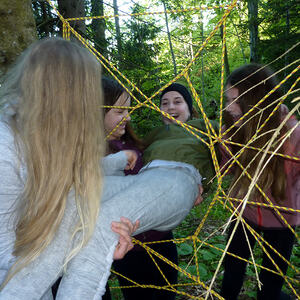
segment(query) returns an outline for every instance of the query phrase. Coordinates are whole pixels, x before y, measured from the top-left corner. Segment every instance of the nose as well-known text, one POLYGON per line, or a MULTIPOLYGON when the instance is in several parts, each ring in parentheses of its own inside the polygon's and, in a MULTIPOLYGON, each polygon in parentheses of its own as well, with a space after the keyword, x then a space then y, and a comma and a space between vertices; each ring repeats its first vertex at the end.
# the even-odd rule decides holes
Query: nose
POLYGON ((226 111, 229 112, 232 110, 232 104, 228 102, 227 101, 225 108, 226 111))
POLYGON ((174 109, 174 104, 171 102, 169 102, 168 104, 168 108, 167 106, 168 110, 170 110, 174 109))

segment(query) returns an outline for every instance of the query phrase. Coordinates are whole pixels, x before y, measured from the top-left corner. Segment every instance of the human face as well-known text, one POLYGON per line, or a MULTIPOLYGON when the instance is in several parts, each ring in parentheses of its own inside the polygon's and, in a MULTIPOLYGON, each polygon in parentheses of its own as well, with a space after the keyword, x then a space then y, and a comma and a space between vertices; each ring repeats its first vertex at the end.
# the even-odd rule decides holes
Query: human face
POLYGON ((227 85, 225 94, 227 99, 225 110, 230 114, 235 122, 240 119, 241 115, 242 117, 242 112, 241 108, 239 104, 239 100, 235 100, 238 98, 239 94, 239 90, 236 88, 229 85, 227 85))
MULTIPOLYGON (((166 93, 162 96, 161 102, 160 109, 165 112, 169 114, 177 120, 182 122, 186 122, 189 119, 190 115, 189 109, 187 104, 183 97, 179 92, 175 91, 170 91, 166 93)), ((171 120, 166 117, 163 117, 163 122, 166 124, 177 123, 173 120, 171 120)))
MULTIPOLYGON (((105 115, 104 120, 104 128, 107 135, 109 135, 108 140, 119 140, 125 133, 126 127, 126 123, 131 119, 129 115, 128 114, 128 109, 115 108, 111 108, 105 115), (122 121, 123 119, 123 121, 113 133, 112 130, 122 121)), ((130 102, 130 98, 127 93, 123 93, 114 104, 114 106, 130 106, 131 100, 130 102)))

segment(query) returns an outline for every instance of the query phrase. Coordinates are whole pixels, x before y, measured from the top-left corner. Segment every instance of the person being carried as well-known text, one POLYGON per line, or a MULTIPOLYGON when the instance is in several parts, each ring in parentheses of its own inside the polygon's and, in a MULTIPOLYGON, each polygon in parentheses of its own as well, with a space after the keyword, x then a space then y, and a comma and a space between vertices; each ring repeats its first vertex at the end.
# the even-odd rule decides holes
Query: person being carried
MULTIPOLYGON (((134 150, 138 156, 135 167, 131 170, 124 170, 125 175, 137 174, 143 165, 142 154, 144 147, 142 140, 138 139, 131 126, 127 107, 129 107, 131 100, 129 95, 123 87, 115 80, 103 76, 102 85, 104 93, 104 106, 118 106, 118 108, 105 108, 104 126, 108 142, 108 153, 114 153, 124 150, 134 150)), ((175 299, 176 294, 162 289, 136 288, 125 288, 132 283, 123 277, 124 276, 130 279, 140 284, 162 286, 167 284, 165 280, 149 255, 141 246, 135 245, 133 249, 127 253, 123 259, 114 261, 112 268, 123 276, 117 275, 120 286, 125 286, 122 291, 125 300, 136 299, 159 299, 170 300, 175 299)), ((161 242, 163 243, 151 244, 151 248, 172 262, 178 264, 176 245, 172 242, 161 242)), ((171 231, 164 232, 151 230, 133 237, 143 242, 161 241, 174 239, 171 231)), ((156 258, 156 262, 170 284, 177 284, 177 270, 161 260, 156 258)), ((111 298, 109 287, 107 283, 106 292, 102 298, 104 300, 110 300, 111 298)))

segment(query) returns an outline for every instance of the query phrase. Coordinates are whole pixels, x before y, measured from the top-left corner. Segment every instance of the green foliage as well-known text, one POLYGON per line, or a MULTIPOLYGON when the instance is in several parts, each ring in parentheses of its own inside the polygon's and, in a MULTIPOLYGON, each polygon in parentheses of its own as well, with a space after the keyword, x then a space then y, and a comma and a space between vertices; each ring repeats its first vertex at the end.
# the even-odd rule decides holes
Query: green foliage
MULTIPOLYGON (((299 28, 300 24, 299 13, 299 2, 295 0, 291 0, 284 2, 273 0, 271 1, 263 1, 261 4, 261 16, 262 22, 261 39, 259 49, 262 63, 267 63, 276 60, 272 65, 273 70, 279 70, 299 59, 299 45, 281 59, 277 60, 276 59, 299 42, 300 36, 299 28)), ((299 64, 296 64, 286 69, 278 74, 279 81, 283 79, 299 64)), ((295 77, 291 77, 282 88, 285 93, 295 80, 295 77)), ((290 102, 290 100, 300 95, 299 92, 289 98, 286 104, 290 107, 294 106, 290 102)))
POLYGON ((186 243, 183 243, 178 246, 178 254, 181 256, 189 255, 193 254, 193 248, 190 244, 186 243))
MULTIPOLYGON (((155 87, 153 84, 158 76, 157 71, 159 67, 159 63, 154 59, 159 53, 161 45, 156 39, 157 36, 160 31, 160 27, 156 26, 153 17, 138 16, 140 17, 131 17, 127 22, 125 22, 127 29, 123 34, 123 42, 122 47, 123 61, 121 62, 122 72, 142 90, 144 94, 150 95, 155 91, 155 87)), ((134 5, 131 13, 144 13, 145 9, 138 5, 134 5)))
MULTIPOLYGON (((105 19, 105 39, 108 45, 106 56, 114 65, 148 97, 175 77, 171 53, 166 28, 166 22, 164 14, 125 17, 120 21, 122 46, 122 55, 121 60, 117 48, 115 22, 113 18, 105 19)), ((259 54, 261 62, 267 64, 277 58, 299 41, 299 6, 297 0, 280 1, 276 0, 263 0, 259 2, 258 13, 259 35, 259 54)), ((173 48, 178 72, 182 71, 195 56, 206 39, 224 14, 225 9, 214 9, 209 11, 191 11, 168 14, 171 43, 173 48)), ((198 271, 202 281, 207 282, 212 278, 222 253, 217 248, 225 249, 226 236, 221 230, 217 231, 228 219, 229 213, 218 201, 213 207, 199 234, 199 240, 204 240, 212 246, 202 245, 197 253, 198 264, 193 256, 195 251, 193 243, 189 241, 178 243, 179 265, 189 273, 196 276, 198 271)), ((222 42, 219 29, 214 36, 207 44, 191 67, 188 73, 194 88, 199 96, 205 112, 211 119, 219 119, 220 109, 222 42)), ((247 1, 238 1, 238 8, 231 12, 226 24, 226 43, 230 70, 249 62, 250 51, 249 46, 249 27, 247 1)), ((199 206, 194 208, 183 222, 174 231, 175 238, 183 238, 193 235, 207 211, 216 191, 216 182, 213 182, 211 190, 204 195, 205 201, 199 206)), ((134 111, 132 115, 132 123, 137 133, 142 137, 155 127, 161 124, 161 117, 159 113, 151 109, 142 107, 134 111)), ((41 2, 34 1, 33 6, 37 24, 41 24, 38 28, 39 37, 57 34, 58 26, 52 22, 47 28, 42 25, 45 20, 45 11, 41 2)), ((170 0, 165 2, 167 9, 171 10, 203 6, 210 6, 230 3, 230 1, 170 0)), ((128 13, 144 13, 158 11, 163 11, 162 0, 156 0, 144 1, 140 0, 129 9, 128 13)), ((247 270, 247 275, 242 292, 241 299, 256 299, 256 285, 254 269, 250 266, 247 270)), ((271 65, 274 70, 278 70, 299 58, 299 44, 295 49, 271 65)), ((294 249, 291 259, 292 264, 299 267, 300 263, 300 249, 298 244, 294 249)), ((283 79, 297 64, 279 73, 279 79, 283 79)), ((214 289, 218 292, 222 276, 222 268, 218 275, 214 289)), ((225 177, 222 185, 225 190, 230 186, 231 177, 225 177)), ((122 299, 120 290, 112 290, 113 299, 122 299)), ((190 279, 180 273, 180 283, 191 283, 190 279)), ((87 13, 91 15, 91 3, 97 0, 86 0, 87 13)), ((111 6, 105 4, 104 14, 113 15, 111 6)), ((87 37, 92 37, 94 33, 91 25, 87 24, 87 37)), ((296 277, 296 272, 289 267, 287 275, 291 277, 296 277)), ((295 75, 287 83, 284 88, 285 92, 295 79, 295 75)), ((255 257, 261 257, 261 250, 257 247, 255 251, 255 257)), ((46 7, 50 18, 56 19, 51 10, 46 7)), ((110 285, 118 285, 116 278, 112 277, 110 285)), ((142 96, 134 92, 139 101, 146 101, 142 96)), ((191 288, 192 293, 199 296, 199 290, 191 288)), ((178 82, 187 85, 185 78, 180 78, 178 82)), ((159 101, 157 96, 153 101, 158 105, 159 101)), ((187 298, 177 296, 178 300, 187 298)), ((200 247, 198 241, 195 248, 200 247)), ((132 106, 138 104, 133 101, 132 106)))

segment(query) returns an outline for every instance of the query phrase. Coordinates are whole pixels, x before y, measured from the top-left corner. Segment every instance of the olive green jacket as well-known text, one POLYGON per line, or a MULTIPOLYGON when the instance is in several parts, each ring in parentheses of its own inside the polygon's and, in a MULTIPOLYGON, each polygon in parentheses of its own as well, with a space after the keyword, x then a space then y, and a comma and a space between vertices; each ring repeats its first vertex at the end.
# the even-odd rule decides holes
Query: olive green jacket
MULTIPOLYGON (((156 128, 147 135, 145 139, 146 148, 143 155, 144 163, 145 164, 156 159, 183 162, 193 165, 200 173, 203 178, 207 178, 203 181, 204 188, 207 188, 207 183, 215 174, 214 168, 209 148, 199 139, 179 125, 175 124, 170 124, 168 125, 164 125, 156 128)), ((204 121, 199 119, 195 119, 185 123, 203 131, 207 132, 204 121)), ((210 140, 206 135, 193 131, 198 136, 202 138, 206 141, 210 140)), ((216 131, 217 131, 217 125, 215 121, 210 121, 216 131)))

